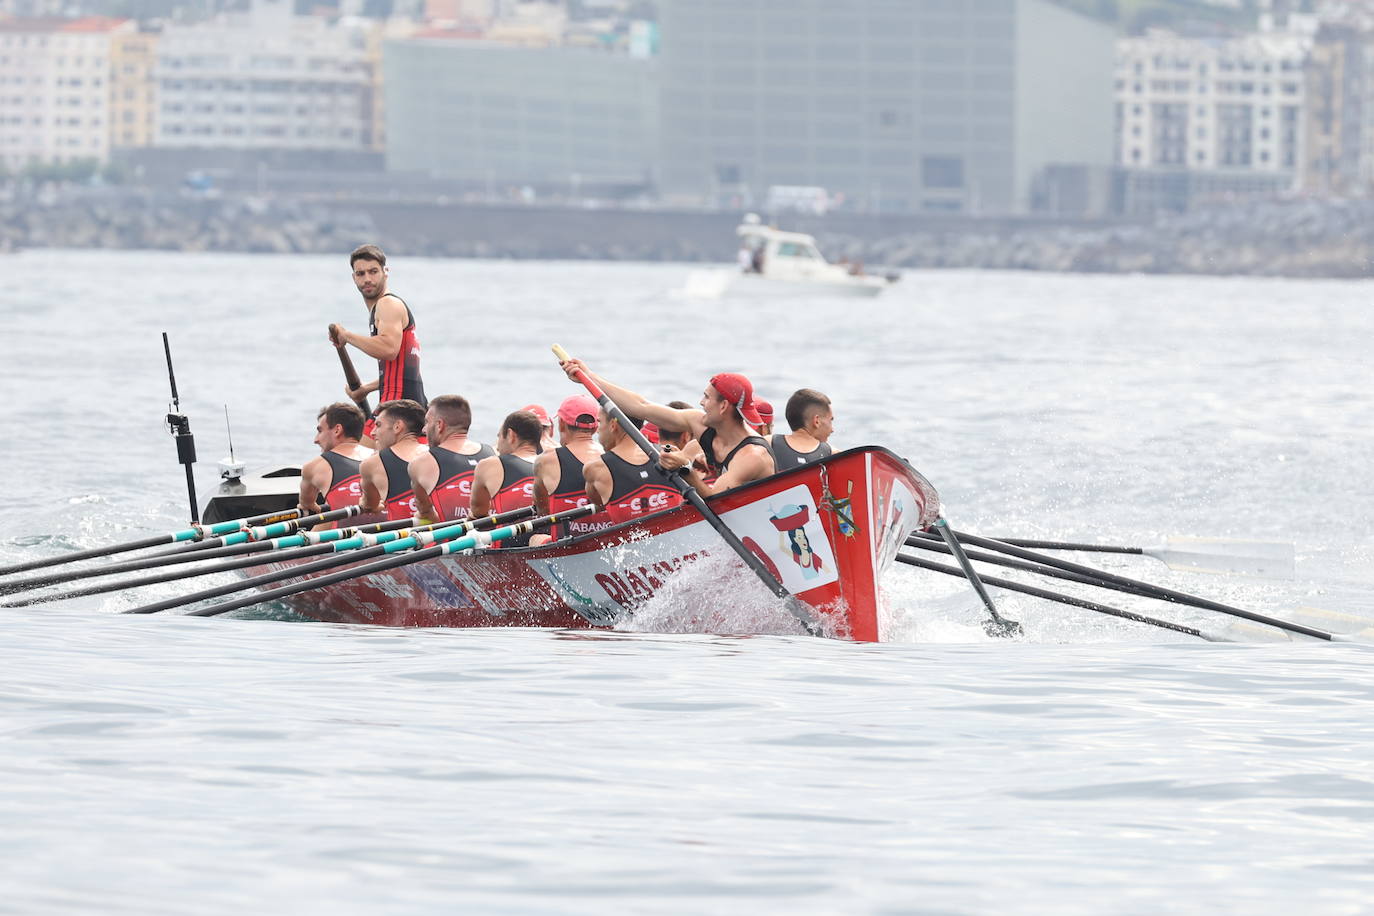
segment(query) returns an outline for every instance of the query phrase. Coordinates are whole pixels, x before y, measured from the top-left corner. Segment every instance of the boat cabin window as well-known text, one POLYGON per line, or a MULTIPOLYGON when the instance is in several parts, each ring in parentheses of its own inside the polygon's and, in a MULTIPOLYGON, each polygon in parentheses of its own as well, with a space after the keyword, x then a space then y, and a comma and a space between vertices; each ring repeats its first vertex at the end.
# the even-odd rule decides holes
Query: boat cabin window
POLYGON ((810 246, 793 242, 783 242, 779 244, 777 252, 778 256, 814 259, 819 258, 818 252, 810 246))

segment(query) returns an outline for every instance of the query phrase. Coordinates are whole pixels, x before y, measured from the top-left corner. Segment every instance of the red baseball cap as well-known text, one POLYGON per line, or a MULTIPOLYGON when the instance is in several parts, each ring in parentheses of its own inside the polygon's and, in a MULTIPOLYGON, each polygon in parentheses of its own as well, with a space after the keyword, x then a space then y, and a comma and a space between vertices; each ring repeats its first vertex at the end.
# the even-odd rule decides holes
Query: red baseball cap
POLYGON ((598 417, 599 407, 596 401, 586 394, 571 395, 561 403, 557 412, 558 417, 566 423, 571 428, 587 430, 595 430, 599 424, 598 417))
POLYGON ((774 414, 773 406, 768 401, 761 399, 755 399, 754 403, 757 411, 764 424, 770 424, 773 422, 774 414))
POLYGON ((745 422, 754 428, 764 423, 755 405, 752 384, 746 376, 738 373, 720 373, 710 379, 709 384, 726 400, 736 407, 745 422))
POLYGON ((553 427, 546 409, 537 404, 531 404, 520 409, 529 412, 536 416, 543 427, 553 427))

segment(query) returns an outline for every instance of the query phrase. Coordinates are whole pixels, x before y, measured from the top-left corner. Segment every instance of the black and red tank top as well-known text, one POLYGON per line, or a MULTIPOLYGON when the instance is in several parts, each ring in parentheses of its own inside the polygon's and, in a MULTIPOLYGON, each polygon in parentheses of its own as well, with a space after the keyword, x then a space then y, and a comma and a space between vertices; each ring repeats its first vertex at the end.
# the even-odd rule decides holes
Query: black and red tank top
POLYGON ((832 454, 832 450, 828 443, 820 443, 815 450, 804 453, 795 450, 787 443, 785 434, 774 434, 771 439, 771 450, 774 456, 776 472, 780 472, 801 466, 818 462, 832 454))
POLYGON ((768 441, 762 437, 757 435, 747 436, 738 444, 723 458, 718 461, 715 456, 714 443, 717 437, 715 428, 707 428, 698 441, 704 453, 704 459, 709 471, 708 482, 713 482, 725 473, 736 454, 747 445, 759 445, 771 453, 768 441))
POLYGON ((471 454, 461 454, 440 446, 432 447, 429 454, 435 458, 439 471, 436 486, 429 496, 441 521, 461 520, 469 515, 473 479, 477 462, 496 454, 491 446, 484 444, 478 452, 471 454))
MULTIPOLYGON (((551 514, 586 505, 591 501, 587 495, 582 462, 567 446, 561 446, 555 450, 559 463, 559 482, 555 490, 549 494, 549 508, 551 514)), ((576 535, 594 532, 610 526, 612 522, 608 513, 602 512, 560 523, 550 528, 549 533, 555 540, 576 535)))
POLYGON ((325 503, 331 510, 357 504, 361 497, 360 460, 345 456, 331 450, 321 453, 331 469, 332 478, 329 485, 322 495, 325 503))
MULTIPOLYGON (((502 483, 492 498, 490 510, 492 514, 498 514, 532 505, 534 501, 534 483, 533 460, 510 454, 499 455, 503 471, 502 483)), ((493 543, 493 547, 516 547, 528 545, 529 534, 507 539, 493 543)))
MULTIPOLYGON (((380 403, 401 399, 414 400, 423 407, 427 406, 420 369, 420 348, 416 334, 416 325, 413 314, 404 300, 392 293, 386 293, 401 302, 406 311, 406 323, 403 329, 401 344, 396 357, 390 360, 379 360, 379 385, 380 403)), ((378 330, 375 321, 375 305, 369 316, 369 325, 372 336, 377 336, 378 330)))
POLYGON ((387 520, 407 519, 415 516, 417 511, 413 492, 408 471, 408 462, 404 460, 389 447, 379 452, 387 477, 388 486, 384 504, 387 520))
POLYGON ((613 523, 620 523, 682 504, 683 496, 653 460, 641 464, 632 464, 614 453, 608 452, 601 457, 612 477, 612 492, 605 508, 613 523))

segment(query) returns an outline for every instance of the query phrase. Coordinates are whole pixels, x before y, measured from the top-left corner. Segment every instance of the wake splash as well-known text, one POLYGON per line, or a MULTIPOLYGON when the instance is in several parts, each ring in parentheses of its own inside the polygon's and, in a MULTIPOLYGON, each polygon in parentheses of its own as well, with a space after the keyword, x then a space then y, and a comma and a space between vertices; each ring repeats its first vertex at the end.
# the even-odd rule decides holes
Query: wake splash
POLYGON ((664 582, 663 586, 618 623, 615 629, 629 632, 728 635, 806 635, 804 627, 760 581, 752 571, 740 565, 732 552, 724 551, 709 554, 684 567, 664 582))

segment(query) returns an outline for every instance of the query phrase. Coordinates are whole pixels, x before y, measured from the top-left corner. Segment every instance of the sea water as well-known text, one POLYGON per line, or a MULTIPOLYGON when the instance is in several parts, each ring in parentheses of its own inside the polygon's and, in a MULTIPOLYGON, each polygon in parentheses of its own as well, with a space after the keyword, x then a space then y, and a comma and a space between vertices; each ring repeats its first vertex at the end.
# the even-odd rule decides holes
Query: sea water
MULTIPOLYGON (((194 587, 184 584, 4 611, 0 647, 0 912, 218 913, 645 912, 1365 912, 1374 905, 1374 638, 1331 643, 1109 592, 1076 594, 1205 630, 1217 643, 996 590, 1000 611, 1026 627, 1022 639, 988 639, 977 599, 963 582, 901 566, 889 573, 888 643, 859 645, 801 637, 741 581, 705 608, 665 599, 616 632, 397 630, 283 620, 271 611, 208 619, 117 612, 194 587)), ((609 378, 659 399, 696 401, 709 374, 743 370, 778 410, 795 387, 819 387, 835 400, 837 446, 880 443, 907 457, 935 483, 954 526, 984 534, 1150 545, 1176 534, 1294 542, 1298 573, 1290 581, 1176 572, 1149 558, 1078 557, 1115 571, 1346 635, 1374 625, 1374 498, 1367 480, 1374 411, 1369 284, 1346 282, 911 272, 878 300, 702 301, 678 296, 687 266, 415 260, 395 252, 390 281, 418 315, 427 391, 470 397, 478 436, 489 440, 509 410, 573 394, 547 347, 557 341, 609 378)), ((6 257, 11 287, 1 301, 8 442, 0 457, 0 563, 178 529, 187 518, 185 479, 162 423, 169 395, 160 331, 169 331, 179 392, 198 442, 200 498, 216 483, 213 462, 230 449, 251 466, 308 459, 316 408, 343 395, 326 324, 365 325, 343 254, 336 258, 32 251, 6 257)))

